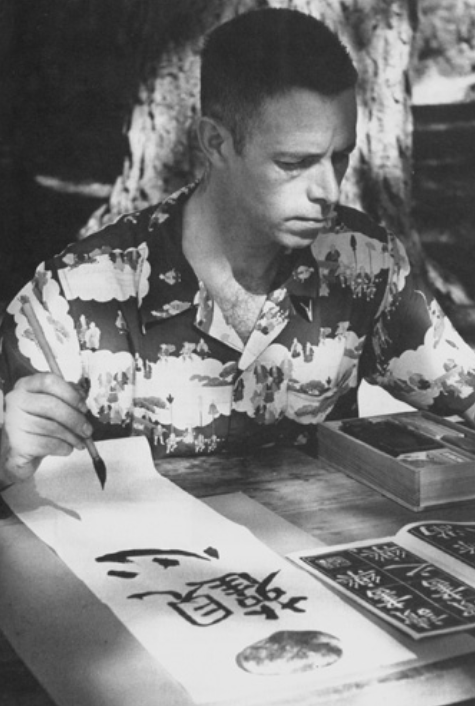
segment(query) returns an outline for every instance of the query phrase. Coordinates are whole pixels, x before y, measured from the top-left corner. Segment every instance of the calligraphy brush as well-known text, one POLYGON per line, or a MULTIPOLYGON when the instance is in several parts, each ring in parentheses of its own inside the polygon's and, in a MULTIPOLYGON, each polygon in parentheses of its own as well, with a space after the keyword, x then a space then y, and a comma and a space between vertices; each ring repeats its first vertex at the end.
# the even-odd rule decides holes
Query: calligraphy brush
MULTIPOLYGON (((64 379, 63 375, 52 350, 48 342, 38 319, 28 298, 29 297, 21 297, 22 309, 33 332, 35 338, 39 346, 45 357, 51 372, 64 379)), ((84 443, 91 457, 96 475, 103 490, 105 485, 107 473, 105 464, 96 447, 92 438, 85 438, 84 443)))

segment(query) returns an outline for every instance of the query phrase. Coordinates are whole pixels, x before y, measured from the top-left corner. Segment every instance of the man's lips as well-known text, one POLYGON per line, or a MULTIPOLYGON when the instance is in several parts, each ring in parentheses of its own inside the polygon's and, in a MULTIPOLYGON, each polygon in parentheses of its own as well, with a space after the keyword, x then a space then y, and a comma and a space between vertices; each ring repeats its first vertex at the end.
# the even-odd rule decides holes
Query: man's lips
POLYGON ((296 218, 295 221, 305 224, 316 225, 320 225, 325 223, 328 222, 329 218, 296 218))
POLYGON ((310 233, 328 226, 332 223, 332 217, 322 218, 306 218, 298 217, 289 220, 288 223, 291 228, 304 233, 307 231, 310 233))

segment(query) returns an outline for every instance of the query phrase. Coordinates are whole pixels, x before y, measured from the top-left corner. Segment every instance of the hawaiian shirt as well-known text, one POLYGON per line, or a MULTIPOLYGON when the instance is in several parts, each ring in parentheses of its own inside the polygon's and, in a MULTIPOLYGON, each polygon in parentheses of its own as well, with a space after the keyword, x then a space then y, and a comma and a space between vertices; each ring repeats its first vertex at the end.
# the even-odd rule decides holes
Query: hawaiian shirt
POLYGON ((5 394, 20 376, 49 369, 21 307, 25 297, 29 297, 66 379, 84 384, 96 439, 145 433, 155 457, 206 454, 284 440, 301 444, 314 438, 316 425, 324 419, 357 416, 357 388, 362 377, 387 389, 390 393, 413 406, 442 414, 461 413, 475 402, 475 353, 465 344, 429 293, 413 286, 408 258, 400 241, 360 212, 340 205, 332 231, 320 234, 309 248, 283 253, 281 268, 248 340, 243 344, 185 258, 181 246, 183 205, 196 185, 184 188, 159 205, 121 217, 116 223, 72 246, 39 267, 34 278, 8 306, 3 325, 3 348, 0 373, 5 394))

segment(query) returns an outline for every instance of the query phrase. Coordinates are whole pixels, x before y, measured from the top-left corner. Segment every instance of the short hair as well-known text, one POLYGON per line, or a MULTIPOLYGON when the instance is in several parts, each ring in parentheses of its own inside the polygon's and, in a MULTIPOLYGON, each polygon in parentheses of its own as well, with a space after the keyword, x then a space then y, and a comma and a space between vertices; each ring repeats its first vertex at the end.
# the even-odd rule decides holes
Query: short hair
POLYGON ((356 85, 357 72, 348 52, 337 35, 322 22, 311 16, 296 10, 271 8, 244 13, 214 29, 205 40, 202 56, 201 75, 201 115, 217 119, 230 131, 236 151, 241 152, 259 109, 265 100, 283 94, 295 88, 302 88, 317 92, 325 96, 334 96, 356 85))

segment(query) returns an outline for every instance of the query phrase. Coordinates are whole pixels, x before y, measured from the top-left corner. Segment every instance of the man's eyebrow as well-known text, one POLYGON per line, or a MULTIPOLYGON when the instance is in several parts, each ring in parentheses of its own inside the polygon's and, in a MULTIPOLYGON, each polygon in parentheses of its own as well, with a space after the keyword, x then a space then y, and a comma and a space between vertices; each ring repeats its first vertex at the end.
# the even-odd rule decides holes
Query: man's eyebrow
MULTIPOLYGON (((277 159, 285 157, 286 158, 305 159, 318 158, 324 156, 325 152, 306 150, 284 149, 276 150, 274 157, 277 159)), ((339 150, 335 150, 334 153, 339 154, 352 152, 356 147, 356 142, 353 142, 339 150)))

